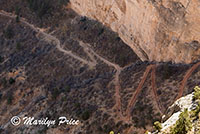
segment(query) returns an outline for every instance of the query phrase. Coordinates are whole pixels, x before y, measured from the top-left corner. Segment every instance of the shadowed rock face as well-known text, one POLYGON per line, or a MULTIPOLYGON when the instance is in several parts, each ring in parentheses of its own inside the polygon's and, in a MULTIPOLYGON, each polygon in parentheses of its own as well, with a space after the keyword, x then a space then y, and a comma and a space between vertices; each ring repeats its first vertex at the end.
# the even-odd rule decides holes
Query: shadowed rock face
POLYGON ((86 0, 82 1, 78 0, 71 0, 71 4, 72 8, 80 14, 98 20, 104 24, 108 26, 113 30, 117 32, 120 36, 135 52, 142 60, 169 61, 175 62, 177 63, 182 62, 189 63, 198 59, 200 54, 200 13, 200 1, 198 0, 100 0, 86 0))

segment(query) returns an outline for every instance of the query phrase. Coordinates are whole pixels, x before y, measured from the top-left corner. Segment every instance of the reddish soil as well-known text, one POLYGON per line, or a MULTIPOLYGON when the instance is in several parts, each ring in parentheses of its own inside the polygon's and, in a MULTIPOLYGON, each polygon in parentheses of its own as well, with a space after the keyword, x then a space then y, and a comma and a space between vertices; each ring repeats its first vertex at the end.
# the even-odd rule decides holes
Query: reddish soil
POLYGON ((180 98, 181 97, 182 97, 184 90, 185 84, 186 86, 187 81, 192 74, 195 70, 200 64, 200 62, 197 63, 190 68, 186 73, 186 74, 183 79, 181 83, 181 84, 178 96, 177 95, 176 100, 180 98))

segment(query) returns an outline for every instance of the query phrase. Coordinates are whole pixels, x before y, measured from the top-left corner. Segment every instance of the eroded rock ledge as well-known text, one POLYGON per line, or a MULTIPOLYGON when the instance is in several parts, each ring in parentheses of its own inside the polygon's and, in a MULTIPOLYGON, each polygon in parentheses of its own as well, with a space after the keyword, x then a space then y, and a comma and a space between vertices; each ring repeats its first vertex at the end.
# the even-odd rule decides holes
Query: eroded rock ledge
POLYGON ((101 22, 109 27, 114 31, 118 33, 125 43, 129 45, 142 60, 168 61, 189 63, 198 59, 199 59, 200 54, 200 1, 198 0, 71 0, 71 6, 74 10, 80 14, 97 20, 101 22))

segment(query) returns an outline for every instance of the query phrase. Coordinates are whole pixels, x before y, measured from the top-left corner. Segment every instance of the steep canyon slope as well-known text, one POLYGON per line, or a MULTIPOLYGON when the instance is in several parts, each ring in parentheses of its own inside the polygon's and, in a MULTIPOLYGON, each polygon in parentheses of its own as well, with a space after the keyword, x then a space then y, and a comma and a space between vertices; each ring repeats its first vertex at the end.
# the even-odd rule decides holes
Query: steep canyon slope
POLYGON ((113 30, 116 31, 126 44, 128 44, 142 60, 166 61, 170 61, 178 63, 182 62, 189 63, 195 60, 199 59, 200 53, 200 13, 200 0, 71 0, 71 4, 72 8, 80 14, 97 20, 108 26, 113 30))
MULTIPOLYGON (((99 2, 84 0, 77 1, 71 0, 70 5, 68 0, 34 0, 37 3, 31 3, 32 0, 2 0, 0 3, 0 89, 0 133, 3 134, 68 134, 107 134, 111 131, 118 132, 122 134, 141 134, 146 130, 152 130, 153 122, 160 119, 162 115, 172 103, 176 100, 177 96, 185 95, 192 92, 193 87, 199 83, 200 79, 200 67, 193 63, 189 64, 182 63, 176 64, 169 62, 159 62, 141 61, 137 55, 143 60, 151 59, 150 55, 154 53, 158 58, 167 55, 168 51, 175 51, 176 49, 169 49, 162 46, 167 40, 161 28, 156 39, 151 31, 154 28, 150 22, 155 21, 155 28, 157 25, 156 18, 158 2, 146 2, 150 7, 142 5, 150 10, 144 10, 144 20, 142 20, 136 25, 130 21, 131 15, 125 19, 121 19, 124 24, 119 27, 117 26, 123 23, 114 22, 115 19, 110 16, 116 2, 120 5, 114 9, 118 9, 123 17, 127 11, 135 9, 127 6, 134 6, 125 1, 97 1, 99 2), (42 126, 25 126, 22 124, 18 126, 13 126, 10 122, 10 118, 17 115, 21 117, 28 116, 32 116, 36 118, 48 117, 54 119, 63 116, 79 119, 81 123, 78 126, 58 125, 48 127, 42 126), (111 2, 113 6, 106 7, 101 10, 102 6, 96 7, 90 6, 85 2, 94 2, 90 4, 104 4, 105 6, 111 2), (149 43, 154 41, 159 43, 163 53, 159 52, 159 46, 155 50, 154 46, 159 44, 150 43, 149 47, 144 45, 143 41, 149 43), (130 24, 134 29, 132 33, 126 27, 130 24), (103 17, 104 10, 109 10, 109 14, 103 17), (117 33, 112 31, 109 27, 113 29, 118 29, 117 33), (189 79, 182 83, 184 76, 189 79), (85 16, 77 14, 72 8, 85 16), (155 14, 151 15, 150 14, 153 9, 155 14), (136 26, 141 26, 138 32, 136 26), (145 36, 149 40, 142 40, 145 36), (132 40, 138 43, 136 46, 132 40), (131 48, 133 48, 137 54, 134 53, 131 48), (144 36, 140 33, 147 34, 144 36), (87 10, 87 14, 83 14, 87 10), (109 20, 113 19, 113 23, 109 20), (100 23, 99 20, 105 24, 100 23)), ((198 53, 198 34, 195 35, 192 42, 197 49, 194 51, 198 53)), ((169 26, 165 19, 160 20, 160 26, 165 29, 169 26)), ((181 61, 187 62, 192 58, 188 50, 187 56, 181 61)), ((176 57, 180 59, 180 55, 169 54, 175 62, 176 57)), ((131 3, 138 3, 135 7, 144 2, 143 0, 131 3)), ((140 13, 134 18, 139 21, 140 13)), ((199 29, 192 29, 194 33, 199 29)), ((174 25, 170 25, 171 31, 174 25)), ((181 35, 181 39, 187 40, 181 35)), ((177 49, 183 51, 182 47, 177 49)), ((198 21, 194 21, 194 26, 198 21)), ((167 59, 167 56, 162 58, 167 59)))

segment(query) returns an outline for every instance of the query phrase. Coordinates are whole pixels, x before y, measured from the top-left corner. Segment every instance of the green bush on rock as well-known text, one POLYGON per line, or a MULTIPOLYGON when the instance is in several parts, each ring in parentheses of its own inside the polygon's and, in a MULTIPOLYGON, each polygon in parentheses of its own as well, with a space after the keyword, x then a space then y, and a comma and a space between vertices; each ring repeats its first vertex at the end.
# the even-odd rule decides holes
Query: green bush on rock
POLYGON ((155 121, 157 122, 154 122, 154 127, 159 133, 162 128, 162 126, 160 122, 159 121, 155 121))
POLYGON ((199 100, 200 98, 200 87, 196 86, 195 85, 194 92, 193 100, 199 100))
POLYGON ((176 122, 174 127, 170 130, 170 134, 187 134, 187 132, 191 130, 192 126, 191 119, 189 115, 189 113, 187 109, 183 109, 185 110, 179 115, 179 118, 176 122))

